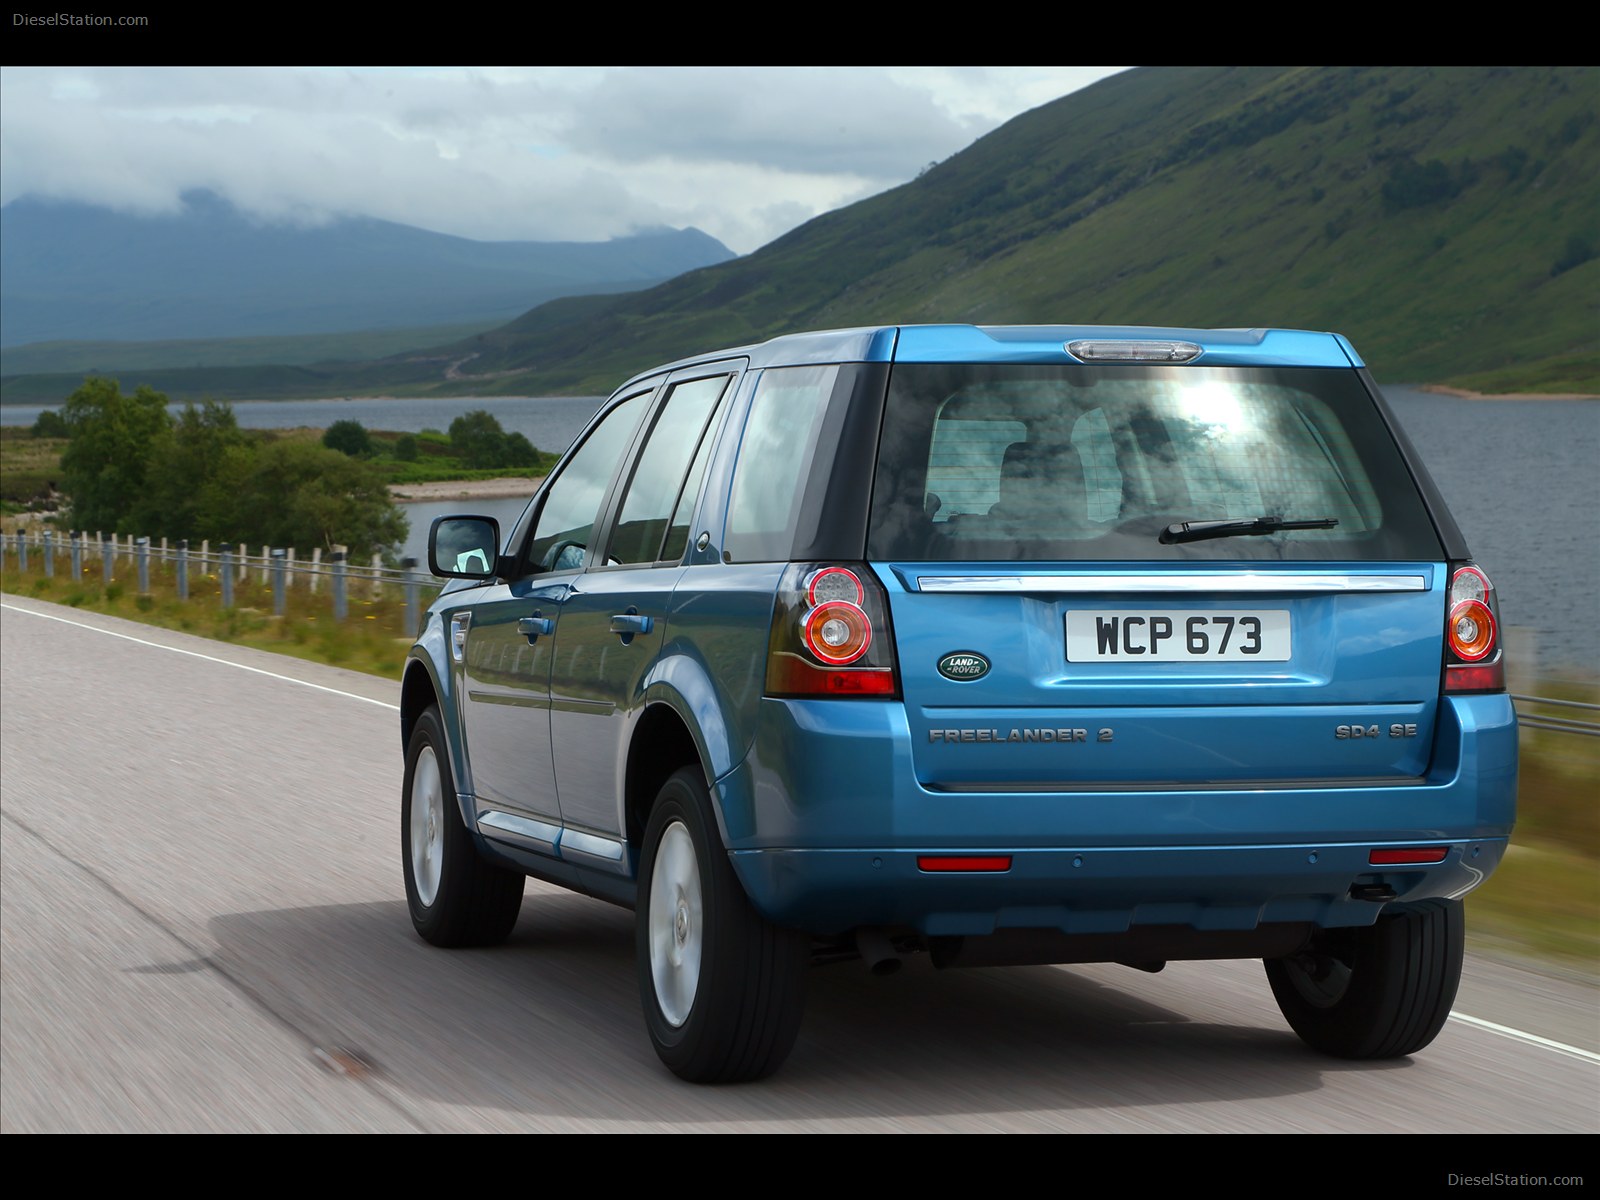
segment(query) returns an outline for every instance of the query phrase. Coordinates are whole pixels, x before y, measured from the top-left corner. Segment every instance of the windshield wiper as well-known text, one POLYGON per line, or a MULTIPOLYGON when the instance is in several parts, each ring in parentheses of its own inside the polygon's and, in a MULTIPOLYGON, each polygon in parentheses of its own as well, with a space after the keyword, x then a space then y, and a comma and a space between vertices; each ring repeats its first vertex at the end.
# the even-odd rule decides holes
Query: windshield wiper
POLYGON ((1158 537, 1162 544, 1183 543, 1224 537, 1264 535, 1286 530, 1334 528, 1339 522, 1335 517, 1303 520, 1289 520, 1268 516, 1250 519, 1188 522, 1175 523, 1167 526, 1158 537))

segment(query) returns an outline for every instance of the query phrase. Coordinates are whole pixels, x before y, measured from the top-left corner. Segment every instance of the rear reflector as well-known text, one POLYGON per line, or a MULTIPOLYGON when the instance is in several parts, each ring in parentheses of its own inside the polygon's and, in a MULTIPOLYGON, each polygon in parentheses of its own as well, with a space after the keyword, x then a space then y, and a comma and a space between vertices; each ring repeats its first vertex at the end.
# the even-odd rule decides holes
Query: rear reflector
POLYGON ((1445 692, 1458 692, 1504 691, 1506 684, 1503 659, 1497 658, 1493 663, 1476 665, 1447 664, 1445 675, 1445 692))
POLYGON ((1011 855, 971 855, 965 856, 921 855, 917 859, 919 869, 926 872, 1003 872, 1010 870, 1012 859, 1011 855))
POLYGON ((767 679, 767 694, 782 696, 828 696, 893 695, 896 690, 894 671, 888 668, 829 669, 815 666, 792 654, 773 654, 769 660, 767 679))
POLYGON ((1375 849, 1369 852, 1369 865, 1428 864, 1442 862, 1448 854, 1449 847, 1414 847, 1404 848, 1375 849))

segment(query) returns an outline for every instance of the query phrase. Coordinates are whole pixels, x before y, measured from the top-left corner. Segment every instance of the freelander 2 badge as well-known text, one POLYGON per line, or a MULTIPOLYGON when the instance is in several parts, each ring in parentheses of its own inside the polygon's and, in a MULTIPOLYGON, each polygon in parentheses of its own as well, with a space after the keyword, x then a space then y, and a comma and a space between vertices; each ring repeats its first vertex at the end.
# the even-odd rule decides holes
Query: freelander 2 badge
POLYGON ((937 666, 939 673, 946 678, 958 682, 973 681, 981 678, 989 672, 991 664, 985 656, 973 651, 959 651, 948 653, 939 659, 937 666))

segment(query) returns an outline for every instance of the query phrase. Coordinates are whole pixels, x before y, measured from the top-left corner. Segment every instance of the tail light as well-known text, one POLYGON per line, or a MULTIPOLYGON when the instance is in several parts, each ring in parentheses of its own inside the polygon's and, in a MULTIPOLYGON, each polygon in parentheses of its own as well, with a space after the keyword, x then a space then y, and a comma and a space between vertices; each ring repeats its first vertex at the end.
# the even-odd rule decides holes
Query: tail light
POLYGON ((1497 605, 1493 587, 1484 571, 1468 563, 1453 569, 1447 604, 1444 691, 1449 692, 1505 691, 1506 682, 1497 605))
POLYGON ((863 565, 794 564, 787 568, 778 588, 769 641, 765 694, 774 697, 891 697, 898 694, 897 670, 888 620, 888 599, 880 583, 863 565))

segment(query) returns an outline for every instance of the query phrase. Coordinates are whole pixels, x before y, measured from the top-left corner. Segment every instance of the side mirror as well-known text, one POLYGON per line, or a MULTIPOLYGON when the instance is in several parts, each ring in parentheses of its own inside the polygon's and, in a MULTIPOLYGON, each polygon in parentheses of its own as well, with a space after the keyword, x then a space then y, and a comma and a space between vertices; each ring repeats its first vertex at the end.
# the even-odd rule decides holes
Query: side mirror
POLYGON ((497 520, 484 516, 442 516, 432 521, 428 543, 429 570, 438 577, 484 580, 493 579, 498 557, 500 534, 497 520))

